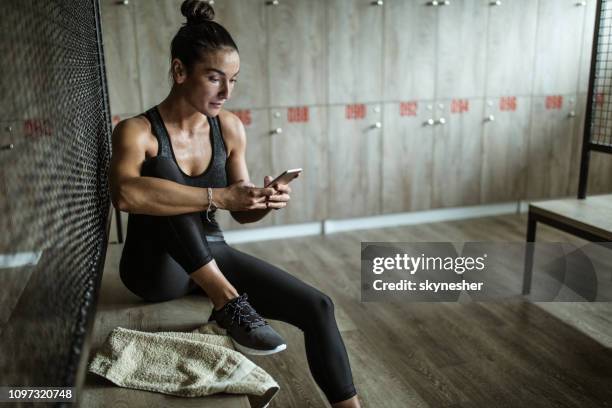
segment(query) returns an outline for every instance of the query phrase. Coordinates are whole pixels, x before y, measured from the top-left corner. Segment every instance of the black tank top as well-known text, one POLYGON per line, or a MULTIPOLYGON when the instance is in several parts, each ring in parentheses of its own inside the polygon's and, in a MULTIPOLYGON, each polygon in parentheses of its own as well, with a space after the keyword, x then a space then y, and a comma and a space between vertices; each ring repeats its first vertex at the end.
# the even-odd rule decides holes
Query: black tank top
MULTIPOLYGON (((171 158, 183 176, 184 182, 188 186, 219 188, 227 187, 226 161, 227 157, 227 149, 221 132, 221 128, 218 116, 213 118, 207 117, 210 127, 210 141, 212 149, 212 154, 210 162, 208 166, 202 174, 195 176, 190 176, 182 171, 177 161, 172 147, 167 129, 156 106, 144 113, 151 124, 153 133, 158 142, 158 157, 162 157, 171 158)), ((215 211, 211 211, 208 217, 211 221, 210 223, 206 218, 206 211, 200 213, 206 235, 212 237, 223 238, 223 234, 215 218, 215 211)))

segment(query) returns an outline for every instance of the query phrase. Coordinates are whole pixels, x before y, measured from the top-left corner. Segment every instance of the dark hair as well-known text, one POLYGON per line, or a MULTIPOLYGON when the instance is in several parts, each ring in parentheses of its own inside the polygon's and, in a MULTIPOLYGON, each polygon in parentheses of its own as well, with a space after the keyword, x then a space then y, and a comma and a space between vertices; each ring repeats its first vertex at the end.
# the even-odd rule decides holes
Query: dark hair
POLYGON ((188 73, 191 72, 193 65, 202 59, 205 54, 214 51, 220 50, 224 48, 229 48, 238 52, 238 49, 229 32, 221 25, 213 20, 215 14, 212 7, 208 2, 200 0, 185 0, 181 6, 181 13, 186 17, 187 21, 178 31, 171 43, 171 59, 179 58, 186 67, 188 73))

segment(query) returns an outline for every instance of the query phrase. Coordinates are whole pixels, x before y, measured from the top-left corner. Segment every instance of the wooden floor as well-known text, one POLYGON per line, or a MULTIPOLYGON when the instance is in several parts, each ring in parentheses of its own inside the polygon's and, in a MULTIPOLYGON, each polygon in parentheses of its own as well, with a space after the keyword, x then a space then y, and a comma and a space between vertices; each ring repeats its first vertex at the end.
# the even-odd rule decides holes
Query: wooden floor
MULTIPOLYGON (((355 383, 363 406, 372 408, 437 407, 612 407, 612 303, 404 303, 360 303, 360 241, 524 241, 526 215, 504 216, 329 235, 244 244, 235 247, 281 267, 325 292, 334 300, 337 320, 350 358, 355 383)), ((117 267, 121 246, 110 244, 93 338, 94 346, 100 344, 113 327, 118 325, 145 330, 188 330, 204 322, 211 307, 208 299, 195 296, 159 304, 142 304, 118 282, 117 267)), ((252 359, 276 379, 282 388, 270 407, 324 407, 328 405, 309 374, 301 331, 282 322, 271 322, 288 341, 288 350, 273 356, 252 359)), ((87 378, 83 407, 98 406, 247 407, 247 402, 223 396, 195 400, 174 398, 158 394, 122 389, 91 375, 87 378)), ((566 241, 578 243, 583 241, 541 225, 538 231, 538 241, 566 241)))

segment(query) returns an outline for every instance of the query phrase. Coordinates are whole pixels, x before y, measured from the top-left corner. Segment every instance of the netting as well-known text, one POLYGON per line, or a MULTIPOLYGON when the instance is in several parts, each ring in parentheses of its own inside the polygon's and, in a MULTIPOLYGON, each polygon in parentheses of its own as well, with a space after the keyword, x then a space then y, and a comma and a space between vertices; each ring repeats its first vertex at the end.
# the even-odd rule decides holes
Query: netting
POLYGON ((96 0, 51 1, 3 0, 0 4, 0 123, 0 279, 0 386, 75 386, 76 374, 82 361, 85 336, 92 319, 91 308, 95 298, 106 246, 109 202, 107 179, 110 125, 100 37, 98 4, 96 0))
POLYGON ((596 49, 593 84, 593 91, 591 105, 591 126, 590 143, 602 146, 612 146, 612 3, 604 0, 601 3, 601 9, 599 19, 599 28, 596 39, 597 45, 596 49))

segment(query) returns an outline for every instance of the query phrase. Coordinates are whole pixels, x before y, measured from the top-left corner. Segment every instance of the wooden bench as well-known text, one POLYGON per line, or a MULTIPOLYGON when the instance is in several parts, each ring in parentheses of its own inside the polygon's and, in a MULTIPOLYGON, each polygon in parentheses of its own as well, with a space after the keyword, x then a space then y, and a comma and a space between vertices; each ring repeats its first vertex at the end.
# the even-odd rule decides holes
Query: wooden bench
MULTIPOLYGON (((612 242, 612 194, 590 196, 584 199, 569 198, 529 203, 526 242, 535 242, 537 223, 542 223, 592 242, 612 242)), ((533 246, 528 246, 526 256, 522 291, 524 295, 529 294, 531 289, 533 262, 533 246)))

